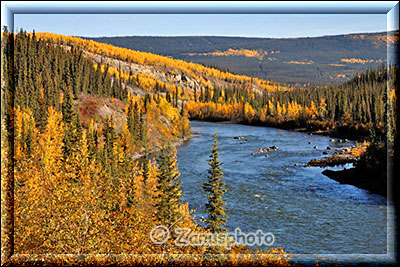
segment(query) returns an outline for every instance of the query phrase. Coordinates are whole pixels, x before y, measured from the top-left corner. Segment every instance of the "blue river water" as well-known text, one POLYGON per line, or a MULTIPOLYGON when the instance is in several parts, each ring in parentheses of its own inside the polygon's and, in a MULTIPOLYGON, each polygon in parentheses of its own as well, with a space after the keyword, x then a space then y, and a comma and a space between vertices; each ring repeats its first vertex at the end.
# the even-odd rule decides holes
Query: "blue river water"
MULTIPOLYGON (((353 144, 353 142, 341 143, 329 137, 285 130, 274 128, 192 121, 193 138, 178 147, 178 166, 181 173, 182 187, 185 201, 189 202, 190 209, 194 209, 197 219, 206 216, 204 206, 207 201, 201 183, 206 181, 208 167, 207 160, 210 155, 214 132, 217 132, 224 177, 228 190, 224 197, 226 204, 226 211, 229 218, 226 226, 230 232, 239 227, 242 232, 254 232, 258 229, 275 234, 275 242, 273 247, 282 247, 288 252, 298 254, 387 254, 388 221, 387 214, 389 205, 385 198, 350 185, 341 184, 321 174, 324 168, 314 167, 304 167, 303 165, 313 158, 321 158, 328 145, 334 149, 353 144), (279 146, 277 151, 268 152, 269 158, 262 155, 250 155, 253 151, 265 146, 279 146), (234 139, 235 136, 247 136, 248 141, 234 139)), ((259 247, 264 250, 270 247, 259 247)))

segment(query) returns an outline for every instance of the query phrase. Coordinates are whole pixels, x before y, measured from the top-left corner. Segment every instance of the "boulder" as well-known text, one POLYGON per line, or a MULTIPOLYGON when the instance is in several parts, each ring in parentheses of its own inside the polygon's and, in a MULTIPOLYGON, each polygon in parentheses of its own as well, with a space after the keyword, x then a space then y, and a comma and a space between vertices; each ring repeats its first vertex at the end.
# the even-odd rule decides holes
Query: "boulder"
POLYGON ((305 165, 306 167, 313 166, 324 167, 331 166, 331 167, 340 165, 344 165, 350 163, 355 163, 358 159, 354 156, 350 154, 334 154, 334 155, 322 158, 323 159, 314 159, 310 161, 305 165))
POLYGON ((251 155, 255 155, 264 153, 266 152, 275 151, 279 149, 277 146, 270 146, 272 147, 268 147, 260 148, 251 154, 251 155))

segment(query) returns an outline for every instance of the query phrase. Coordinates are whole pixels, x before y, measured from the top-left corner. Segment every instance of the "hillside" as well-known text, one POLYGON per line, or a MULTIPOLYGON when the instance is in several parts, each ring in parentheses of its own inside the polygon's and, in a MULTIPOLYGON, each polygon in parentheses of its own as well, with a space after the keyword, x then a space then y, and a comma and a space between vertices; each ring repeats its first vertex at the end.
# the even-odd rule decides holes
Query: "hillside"
POLYGON ((224 70, 239 74, 296 85, 310 84, 315 85, 325 85, 331 83, 339 84, 353 77, 356 72, 361 72, 369 67, 373 67, 386 62, 387 54, 387 45, 393 46, 398 39, 398 32, 393 33, 387 38, 386 32, 378 33, 355 34, 306 38, 292 38, 284 39, 229 37, 197 36, 189 37, 161 37, 139 36, 113 37, 85 38, 121 47, 163 55, 191 62, 201 63, 207 66, 216 66, 224 70))
MULTIPOLYGON (((172 147, 190 136, 190 119, 213 121, 224 121, 263 126, 269 126, 359 139, 367 137, 371 133, 392 145, 396 133, 395 122, 395 85, 396 67, 381 66, 369 69, 342 84, 309 88, 295 88, 269 80, 240 75, 160 55, 132 50, 74 37, 48 33, 9 33, 5 31, 2 38, 2 71, 7 80, 2 83, 1 97, 2 107, 2 187, 16 194, 6 200, 16 217, 1 214, 7 219, 14 222, 14 231, 11 236, 16 240, 15 252, 22 255, 55 254, 105 255, 126 254, 155 254, 149 260, 131 259, 132 264, 166 265, 189 261, 193 265, 217 265, 203 256, 211 252, 222 256, 221 265, 242 265, 240 256, 251 253, 255 263, 267 265, 288 265, 290 256, 282 249, 258 250, 235 244, 229 251, 206 246, 175 246, 172 239, 166 239, 161 246, 148 238, 156 225, 184 228, 201 233, 210 233, 211 229, 202 227, 182 199, 176 150, 172 147), (200 255, 194 259, 177 259, 174 255, 200 255), (159 150, 156 161, 150 159, 149 153, 159 150), (172 257, 163 257, 166 251, 172 257)), ((231 48, 223 52, 211 52, 210 57, 237 57, 263 60, 271 54, 231 48)), ((368 172, 371 165, 383 176, 386 168, 376 168, 376 161, 385 167, 380 153, 369 153, 367 148, 366 156, 359 166, 368 172)), ((218 160, 216 141, 212 153, 218 160)), ((357 60, 348 59, 347 64, 356 64, 357 60)), ((215 160, 209 167, 220 165, 215 160)), ((307 66, 311 64, 293 64, 307 66)))
MULTIPOLYGON (((117 96, 126 91, 140 98, 151 95, 164 98, 183 114, 187 112, 190 119, 211 120, 231 120, 237 122, 286 128, 286 129, 305 128, 311 131, 319 130, 328 134, 345 136, 349 138, 356 138, 368 135, 371 128, 382 134, 386 131, 383 123, 385 106, 387 79, 387 74, 392 73, 393 69, 387 69, 382 65, 375 69, 369 68, 360 75, 355 75, 346 82, 336 86, 325 86, 305 88, 296 88, 270 81, 243 75, 238 75, 197 64, 150 53, 137 51, 74 37, 45 33, 37 33, 38 38, 43 39, 54 44, 61 44, 66 49, 77 48, 81 49, 84 56, 94 62, 96 69, 113 76, 120 81, 120 89, 115 92, 117 96)), ((260 57, 260 54, 253 54, 245 50, 242 57, 260 57)), ((354 60, 342 61, 352 65, 354 60)), ((394 94, 390 85, 391 100, 394 94)), ((236 52, 232 50, 227 51, 232 54, 236 52)), ((297 64, 302 67, 308 64, 297 64)))
MULTIPOLYGON (((156 226, 167 225, 172 231, 176 227, 207 234, 210 230, 199 225, 188 205, 182 199, 175 146, 190 134, 190 126, 185 108, 184 92, 191 92, 190 88, 178 88, 173 82, 179 74, 172 72, 173 80, 159 81, 155 75, 158 68, 164 68, 163 75, 168 72, 186 70, 189 75, 208 79, 203 86, 213 93, 214 82, 238 79, 238 83, 250 80, 256 86, 248 92, 256 93, 255 89, 264 90, 270 85, 263 81, 226 74, 224 80, 213 75, 211 70, 149 54, 123 50, 65 36, 22 32, 14 34, 4 31, 2 42, 2 71, 7 79, 2 85, 1 96, 2 108, 1 133, 2 137, 1 184, 2 191, 13 192, 13 198, 5 197, 6 211, 13 205, 12 219, 7 212, 2 213, 2 221, 14 222, 12 237, 16 239, 15 252, 28 255, 55 253, 62 255, 69 254, 92 255, 98 261, 108 264, 110 260, 98 255, 113 254, 149 255, 149 258, 131 257, 126 265, 144 264, 163 265, 192 262, 196 265, 213 265, 214 259, 208 260, 204 255, 217 252, 224 257, 223 265, 241 264, 241 255, 254 253, 253 262, 270 265, 288 265, 289 255, 280 248, 263 251, 248 248, 239 244, 234 244, 227 250, 215 250, 207 246, 176 246, 172 239, 165 239, 162 244, 154 242, 152 231, 156 226), (179 255, 194 255, 202 257, 181 259, 179 255), (156 160, 150 158, 149 153, 157 150, 156 160), (165 247, 172 256, 164 257, 165 247), (144 155, 140 161, 136 160, 142 151, 144 155), (212 86, 207 77, 215 79, 212 86)), ((71 265, 67 257, 54 260, 55 265, 71 265)), ((178 83, 189 81, 181 75, 178 83)), ((79 260, 91 263, 85 256, 79 260)), ((5 241, 10 242, 9 235, 5 235, 5 241)))

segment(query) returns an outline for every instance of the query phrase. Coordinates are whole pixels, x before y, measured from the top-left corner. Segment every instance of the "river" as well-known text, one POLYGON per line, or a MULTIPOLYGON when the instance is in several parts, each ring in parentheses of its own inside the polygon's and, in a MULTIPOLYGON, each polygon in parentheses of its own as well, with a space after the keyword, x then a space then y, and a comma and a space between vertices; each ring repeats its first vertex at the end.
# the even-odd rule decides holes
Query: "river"
MULTIPOLYGON (((223 166, 224 178, 228 190, 224 197, 226 204, 226 211, 229 218, 226 226, 230 232, 239 227, 242 232, 254 232, 259 229, 273 233, 275 237, 274 247, 282 247, 288 252, 298 254, 387 254, 387 214, 389 206, 385 198, 350 185, 341 184, 321 174, 324 168, 314 167, 302 167, 305 163, 314 158, 324 157, 323 153, 328 145, 334 149, 354 144, 350 141, 346 143, 332 142, 330 137, 266 127, 259 127, 242 125, 192 121, 192 132, 196 133, 191 140, 178 147, 178 164, 181 176, 184 201, 189 202, 190 209, 194 209, 197 219, 206 215, 204 211, 206 200, 201 184, 206 180, 208 167, 207 160, 210 154, 214 131, 218 136, 220 161, 224 162, 223 166), (268 152, 269 156, 250 154, 258 148, 275 145, 280 148, 276 151, 268 152), (247 136, 248 141, 232 139, 236 136, 247 136)), ((260 247, 265 250, 270 247, 260 247)))

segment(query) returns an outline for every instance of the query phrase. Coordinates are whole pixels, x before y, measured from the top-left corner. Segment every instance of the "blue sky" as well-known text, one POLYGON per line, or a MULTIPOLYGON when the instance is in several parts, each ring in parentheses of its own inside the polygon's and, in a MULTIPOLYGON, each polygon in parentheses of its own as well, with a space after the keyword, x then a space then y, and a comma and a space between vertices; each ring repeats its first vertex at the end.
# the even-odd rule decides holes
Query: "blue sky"
POLYGON ((266 37, 276 38, 318 36, 365 32, 379 32, 387 30, 387 19, 386 14, 290 14, 283 15, 279 14, 193 14, 189 15, 183 14, 15 14, 14 19, 15 30, 21 28, 30 32, 34 29, 38 32, 51 32, 77 36, 127 36, 134 35, 157 36, 185 36, 202 35, 225 36, 266 37))

